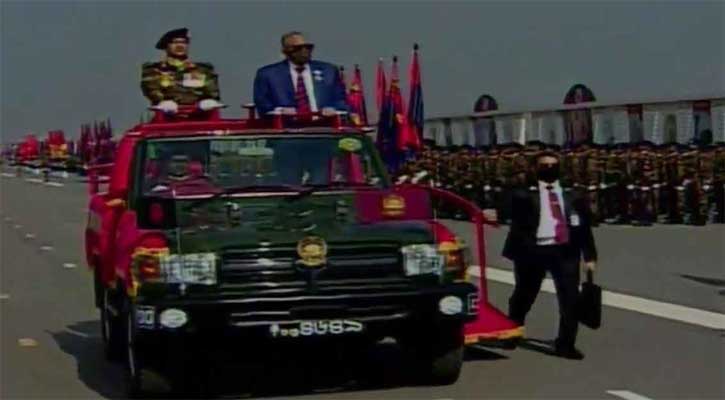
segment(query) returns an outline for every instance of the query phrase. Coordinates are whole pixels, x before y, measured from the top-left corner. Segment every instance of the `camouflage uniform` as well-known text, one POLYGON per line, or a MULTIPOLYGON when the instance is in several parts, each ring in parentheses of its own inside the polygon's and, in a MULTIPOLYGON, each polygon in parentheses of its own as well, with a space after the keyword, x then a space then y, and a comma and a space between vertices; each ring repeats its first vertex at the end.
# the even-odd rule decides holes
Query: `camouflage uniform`
POLYGON ((681 154, 678 160, 678 174, 681 179, 677 188, 678 198, 678 204, 685 204, 685 222, 689 224, 698 225, 704 224, 705 212, 705 201, 698 172, 699 168, 699 157, 698 150, 692 148, 681 154))
POLYGON ((713 146, 702 147, 699 153, 698 176, 698 180, 701 184, 703 197, 702 201, 704 208, 702 218, 705 222, 710 221, 710 211, 714 205, 714 177, 715 149, 713 146))
POLYGON ((560 177, 560 182, 563 189, 569 189, 573 187, 575 182, 574 163, 574 152, 570 149, 566 149, 561 153, 560 160, 560 166, 561 170, 560 177))
POLYGON ((725 143, 719 143, 715 151, 713 158, 713 200, 715 204, 715 223, 725 223, 725 143))
POLYGON ((631 167, 630 171, 632 180, 631 184, 635 189, 629 192, 633 195, 630 198, 635 224, 650 226, 655 221, 656 213, 654 205, 655 201, 653 194, 653 185, 656 181, 655 158, 650 150, 650 146, 645 144, 631 155, 630 163, 631 167))
POLYGON ((508 145, 501 153, 498 159, 497 171, 501 182, 501 189, 498 209, 499 221, 505 224, 509 224, 511 217, 511 196, 513 193, 513 189, 517 184, 517 179, 520 177, 515 173, 514 164, 519 149, 514 145, 508 145))
POLYGON ((663 153, 662 159, 663 171, 663 179, 664 189, 663 194, 666 198, 667 223, 681 223, 683 216, 683 203, 680 203, 677 188, 679 185, 680 179, 678 166, 680 154, 678 145, 670 145, 663 153))
POLYGON ((496 209, 500 220, 503 197, 503 185, 499 168, 500 150, 496 147, 492 147, 487 154, 485 160, 486 182, 484 186, 484 190, 488 199, 487 203, 492 208, 496 209))
POLYGON ((613 222, 616 220, 622 220, 626 214, 626 204, 622 204, 622 192, 627 190, 624 186, 627 172, 627 168, 623 154, 623 149, 620 148, 610 149, 605 161, 605 171, 604 175, 605 179, 605 186, 604 193, 606 208, 606 218, 608 222, 613 222))
POLYGON ((167 100, 173 101, 180 105, 195 105, 199 100, 210 99, 220 100, 220 96, 217 76, 211 63, 194 63, 190 61, 181 61, 170 59, 165 61, 144 63, 142 69, 141 88, 145 97, 153 104, 157 104, 162 101, 167 100))
POLYGON ((587 186, 587 195, 590 208, 592 215, 592 224, 597 225, 603 221, 604 213, 602 207, 604 203, 602 185, 603 185, 604 171, 606 159, 606 149, 600 146, 596 146, 590 153, 586 160, 586 164, 585 168, 586 172, 585 182, 587 186))

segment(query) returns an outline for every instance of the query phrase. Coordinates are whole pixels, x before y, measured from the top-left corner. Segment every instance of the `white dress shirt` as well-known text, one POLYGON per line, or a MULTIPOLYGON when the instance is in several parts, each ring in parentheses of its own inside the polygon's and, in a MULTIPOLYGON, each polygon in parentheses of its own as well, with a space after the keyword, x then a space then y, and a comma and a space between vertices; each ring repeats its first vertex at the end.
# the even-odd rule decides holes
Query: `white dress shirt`
MULTIPOLYGON (((303 79, 308 97, 310 108, 313 113, 318 111, 316 100, 312 75, 309 63, 304 66, 305 69, 302 72, 303 79)), ((296 71, 297 65, 289 61, 290 72, 292 79, 293 87, 296 92, 297 89, 297 82, 299 73, 296 71)))
POLYGON ((549 190, 546 186, 552 186, 554 191, 557 196, 562 215, 566 216, 562 189, 558 180, 551 184, 541 181, 538 182, 540 202, 540 217, 536 236, 538 245, 552 245, 556 244, 556 228, 557 221, 553 216, 550 205, 549 196, 549 190))

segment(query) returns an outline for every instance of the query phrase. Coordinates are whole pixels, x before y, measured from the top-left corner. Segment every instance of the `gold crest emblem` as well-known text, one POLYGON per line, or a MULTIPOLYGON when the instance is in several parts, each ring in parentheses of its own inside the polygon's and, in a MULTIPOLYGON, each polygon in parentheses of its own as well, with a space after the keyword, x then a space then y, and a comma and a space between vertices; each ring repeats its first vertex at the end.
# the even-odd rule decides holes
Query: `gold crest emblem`
POLYGON ((327 245, 323 238, 311 236, 300 240, 297 245, 297 252, 300 258, 300 263, 307 267, 313 268, 321 266, 326 262, 327 249, 327 245))
POLYGON ((402 216, 405 212, 406 207, 405 203, 405 199, 401 196, 394 194, 392 194, 387 196, 382 199, 382 212, 384 216, 395 217, 402 216))

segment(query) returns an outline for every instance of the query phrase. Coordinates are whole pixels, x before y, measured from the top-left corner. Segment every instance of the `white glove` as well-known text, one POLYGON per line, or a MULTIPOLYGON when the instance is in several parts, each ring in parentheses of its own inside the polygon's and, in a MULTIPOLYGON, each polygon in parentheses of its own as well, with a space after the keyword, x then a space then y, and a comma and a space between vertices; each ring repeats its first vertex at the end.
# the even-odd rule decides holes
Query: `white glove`
POLYGON ((417 173, 416 173, 412 179, 412 183, 418 183, 420 180, 428 175, 428 172, 426 171, 421 171, 417 173))
POLYGON ((214 99, 204 99, 199 102, 198 105, 199 108, 204 111, 207 111, 221 107, 222 105, 221 103, 214 99))
POLYGON ((323 109, 322 107, 321 114, 324 116, 332 116, 337 115, 337 111, 335 108, 331 107, 324 107, 323 109))
POLYGON ((178 112, 178 104, 175 102, 171 100, 165 100, 160 102, 159 102, 157 106, 155 107, 166 113, 169 113, 174 114, 178 112))
POLYGON ((296 108, 292 107, 276 107, 273 111, 268 114, 273 115, 284 115, 288 116, 292 115, 296 115, 296 108))

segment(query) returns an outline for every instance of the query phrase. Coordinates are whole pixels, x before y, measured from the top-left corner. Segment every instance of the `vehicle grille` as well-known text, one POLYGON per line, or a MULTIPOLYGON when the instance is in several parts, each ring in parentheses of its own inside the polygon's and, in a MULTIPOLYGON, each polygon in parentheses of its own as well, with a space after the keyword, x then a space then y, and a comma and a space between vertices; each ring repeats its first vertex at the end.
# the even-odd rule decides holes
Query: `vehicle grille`
POLYGON ((391 245, 341 246, 330 245, 326 265, 315 272, 299 265, 295 247, 283 248, 236 250, 225 251, 222 255, 219 281, 224 287, 273 294, 311 292, 326 294, 338 292, 351 293, 386 290, 398 290, 410 288, 410 282, 404 275, 398 246, 391 245))

